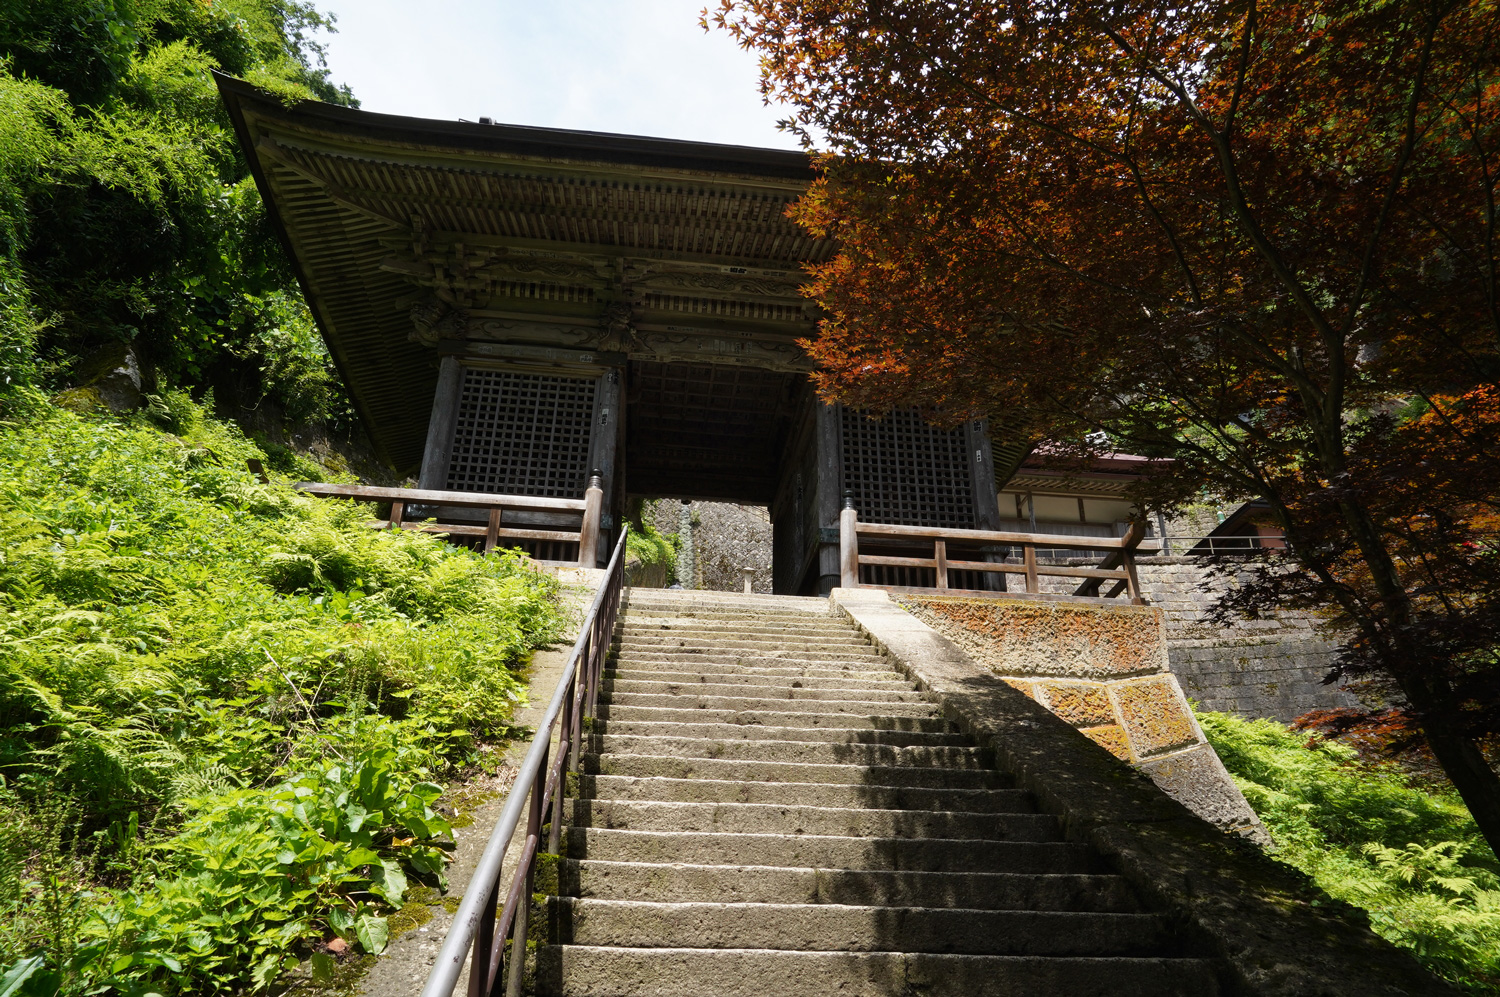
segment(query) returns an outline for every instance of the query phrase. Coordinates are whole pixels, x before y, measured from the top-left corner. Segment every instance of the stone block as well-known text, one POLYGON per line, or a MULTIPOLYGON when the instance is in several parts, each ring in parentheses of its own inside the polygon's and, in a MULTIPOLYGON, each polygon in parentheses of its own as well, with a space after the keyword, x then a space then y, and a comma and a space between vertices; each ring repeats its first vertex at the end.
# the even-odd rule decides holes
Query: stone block
POLYGON ((1069 683, 1041 682, 1036 684, 1040 695, 1035 698, 1061 718, 1077 727, 1094 727, 1117 723, 1108 695, 1102 685, 1087 683, 1069 683))
POLYGON ((1003 679, 1007 684, 1028 696, 1030 698, 1035 699, 1035 683, 1023 680, 1010 678, 1003 679))
POLYGON ((1129 744, 1124 730, 1116 724, 1080 729, 1082 733, 1120 759, 1127 761, 1131 761, 1131 754, 1129 744))
POLYGON ((1246 833, 1262 844, 1269 844, 1269 840, 1252 809, 1237 790, 1221 762, 1210 746, 1203 744, 1164 756, 1140 762, 1138 766, 1166 793, 1186 805, 1194 812, 1223 829, 1246 833))
POLYGON ((1130 745, 1137 758, 1198 741, 1199 734, 1175 681, 1169 677, 1155 677, 1141 681, 1115 684, 1110 687, 1110 692, 1117 705, 1121 722, 1128 736, 1130 745))

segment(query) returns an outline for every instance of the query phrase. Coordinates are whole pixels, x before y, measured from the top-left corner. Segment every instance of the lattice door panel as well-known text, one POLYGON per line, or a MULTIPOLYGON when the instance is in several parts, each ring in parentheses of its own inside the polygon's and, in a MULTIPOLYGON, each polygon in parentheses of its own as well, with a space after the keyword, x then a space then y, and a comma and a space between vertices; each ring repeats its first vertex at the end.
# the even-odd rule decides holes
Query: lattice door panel
POLYGON ((597 381, 593 379, 465 367, 460 388, 446 487, 453 490, 581 499, 586 490, 597 381))
POLYGON ((945 431, 931 427, 912 411, 896 411, 877 421, 854 409, 842 409, 843 488, 852 495, 861 522, 947 528, 975 528, 972 472, 963 429, 945 431))

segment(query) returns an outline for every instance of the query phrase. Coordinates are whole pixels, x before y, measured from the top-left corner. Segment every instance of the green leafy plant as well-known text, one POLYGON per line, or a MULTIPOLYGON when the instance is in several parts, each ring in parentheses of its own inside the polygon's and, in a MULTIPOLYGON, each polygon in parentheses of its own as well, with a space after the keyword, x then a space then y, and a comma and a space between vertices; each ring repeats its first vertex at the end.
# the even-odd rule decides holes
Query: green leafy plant
POLYGON ((1331 896, 1367 910, 1372 928, 1392 942, 1407 948, 1430 968, 1474 993, 1493 993, 1500 989, 1500 867, 1456 793, 1423 789, 1394 766, 1360 762, 1358 752, 1333 740, 1311 738, 1268 720, 1249 721, 1218 713, 1199 713, 1202 728, 1275 841, 1277 857, 1307 874, 1331 896))
POLYGON ((336 935, 363 952, 379 951, 389 934, 385 919, 412 883, 441 884, 450 823, 437 805, 443 778, 476 762, 483 743, 508 734, 530 650, 561 636, 554 584, 516 553, 483 557, 428 535, 368 530, 369 511, 256 482, 244 462, 264 455, 233 426, 216 421, 183 394, 163 395, 158 410, 123 420, 76 413, 24 392, 10 422, 0 424, 0 815, 26 829, 18 846, 0 856, 0 977, 19 994, 238 992, 266 988, 285 968, 336 935))

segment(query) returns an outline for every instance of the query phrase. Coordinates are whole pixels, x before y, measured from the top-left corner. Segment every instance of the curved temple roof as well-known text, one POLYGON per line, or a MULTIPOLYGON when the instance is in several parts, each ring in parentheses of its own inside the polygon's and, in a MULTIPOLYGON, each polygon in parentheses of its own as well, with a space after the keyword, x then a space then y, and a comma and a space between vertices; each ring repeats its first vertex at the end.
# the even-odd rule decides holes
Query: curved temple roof
POLYGON ((799 293, 805 265, 829 259, 834 245, 811 237, 784 216, 812 177, 811 161, 801 153, 587 132, 441 121, 384 115, 314 102, 292 104, 239 80, 219 76, 216 81, 269 212, 290 254, 310 305, 376 447, 399 470, 413 469, 422 455, 440 351, 481 350, 500 355, 568 355, 731 363, 784 371, 807 369, 795 339, 812 331, 813 313, 799 293))

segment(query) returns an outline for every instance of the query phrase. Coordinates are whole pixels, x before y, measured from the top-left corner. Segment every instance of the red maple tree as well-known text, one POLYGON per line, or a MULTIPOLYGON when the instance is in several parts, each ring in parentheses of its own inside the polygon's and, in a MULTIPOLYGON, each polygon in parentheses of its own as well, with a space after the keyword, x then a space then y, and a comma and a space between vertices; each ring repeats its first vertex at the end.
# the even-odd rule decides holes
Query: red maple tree
POLYGON ((1323 606, 1349 634, 1339 669, 1387 678, 1496 851, 1500 853, 1500 781, 1476 742, 1500 727, 1500 409, 1493 386, 1500 363, 1495 190, 1500 168, 1500 9, 1486 0, 1233 0, 1031 0, 931 3, 897 0, 724 0, 704 16, 762 55, 764 93, 791 106, 790 127, 825 148, 820 177, 795 211, 803 225, 842 244, 809 288, 827 314, 810 349, 823 396, 878 410, 911 405, 955 419, 985 414, 1000 431, 1078 443, 1103 430, 1111 446, 1172 461, 1139 498, 1165 508, 1202 491, 1266 500, 1299 571, 1268 563, 1225 607, 1254 613, 1287 603, 1323 606))

